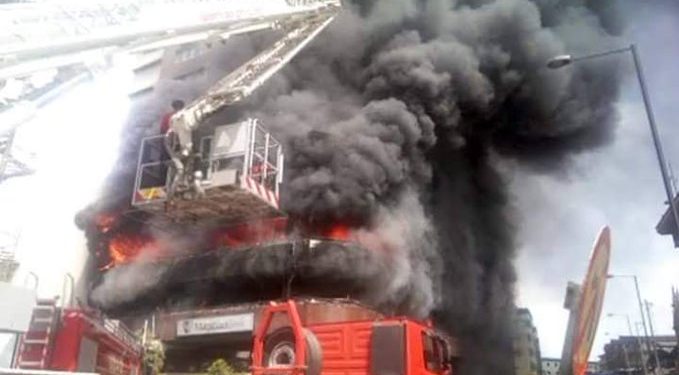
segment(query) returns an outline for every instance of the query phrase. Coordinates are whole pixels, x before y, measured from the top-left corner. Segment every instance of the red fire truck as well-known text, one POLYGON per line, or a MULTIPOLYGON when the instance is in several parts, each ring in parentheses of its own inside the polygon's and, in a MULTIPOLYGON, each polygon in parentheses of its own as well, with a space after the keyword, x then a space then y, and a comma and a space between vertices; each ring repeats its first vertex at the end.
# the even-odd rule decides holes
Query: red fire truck
MULTIPOLYGON (((204 372, 206 363, 222 358, 233 364, 241 360, 240 368, 255 375, 274 374, 352 374, 453 375, 457 373, 455 367, 456 349, 452 340, 429 323, 406 317, 388 317, 350 300, 321 300, 308 299, 254 304, 241 304, 206 310, 191 309, 184 312, 164 312, 154 317, 158 325, 155 333, 163 343, 166 351, 165 373, 191 373, 204 372)), ((34 311, 29 331, 22 338, 16 364, 17 369, 49 370, 123 375, 141 373, 143 350, 136 337, 119 324, 113 324, 97 317, 94 313, 76 309, 58 309, 53 301, 41 301, 34 311)))
POLYGON ((329 374, 403 374, 455 374, 456 351, 452 340, 428 323, 405 317, 388 317, 351 300, 340 299, 304 299, 262 304, 242 304, 202 310, 191 309, 183 312, 161 313, 155 317, 158 324, 156 334, 163 343, 166 351, 165 373, 201 372, 215 359, 223 359, 239 370, 259 374, 304 374, 308 375, 329 374))
POLYGON ((143 350, 140 341, 118 321, 104 319, 95 312, 83 309, 69 308, 59 308, 55 300, 39 300, 33 312, 28 330, 20 339, 18 350, 14 363, 14 368, 26 370, 49 370, 75 372, 90 372, 105 375, 140 374, 143 350))
POLYGON ((252 360, 252 375, 265 374, 304 374, 308 375, 327 374, 400 374, 406 375, 425 374, 452 374, 454 361, 451 343, 444 335, 436 331, 431 325, 405 317, 395 317, 359 320, 342 320, 343 305, 332 306, 334 316, 333 321, 321 321, 308 314, 302 319, 295 302, 288 301, 280 304, 272 304, 265 308, 255 333, 252 360), (289 323, 280 325, 275 329, 274 318, 278 315, 284 315, 289 323))

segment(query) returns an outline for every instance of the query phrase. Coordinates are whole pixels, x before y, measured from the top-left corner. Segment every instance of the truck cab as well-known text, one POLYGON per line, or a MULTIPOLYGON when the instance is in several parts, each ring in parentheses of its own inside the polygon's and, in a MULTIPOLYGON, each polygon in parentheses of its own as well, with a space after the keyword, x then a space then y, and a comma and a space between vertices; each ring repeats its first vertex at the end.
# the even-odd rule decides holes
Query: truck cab
POLYGON ((429 324, 407 317, 394 317, 376 316, 371 319, 348 319, 342 312, 342 304, 336 304, 333 313, 329 314, 333 321, 309 322, 308 315, 304 320, 300 318, 295 302, 289 301, 282 304, 269 306, 264 312, 254 339, 252 375, 274 373, 316 375, 320 374, 427 375, 453 375, 453 347, 449 338, 429 324), (289 325, 284 324, 281 315, 287 315, 289 325), (270 329, 277 324, 277 329, 270 329))

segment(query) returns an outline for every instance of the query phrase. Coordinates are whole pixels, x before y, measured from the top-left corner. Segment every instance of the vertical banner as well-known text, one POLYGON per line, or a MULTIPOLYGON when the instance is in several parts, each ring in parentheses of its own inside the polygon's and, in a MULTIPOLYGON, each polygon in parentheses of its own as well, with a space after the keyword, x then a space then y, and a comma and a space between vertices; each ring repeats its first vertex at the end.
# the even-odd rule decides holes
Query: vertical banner
POLYGON ((587 273, 581 291, 572 350, 573 375, 584 375, 587 369, 588 361, 597 329, 602 308, 605 293, 611 249, 611 236, 609 227, 604 227, 600 232, 594 246, 587 273))

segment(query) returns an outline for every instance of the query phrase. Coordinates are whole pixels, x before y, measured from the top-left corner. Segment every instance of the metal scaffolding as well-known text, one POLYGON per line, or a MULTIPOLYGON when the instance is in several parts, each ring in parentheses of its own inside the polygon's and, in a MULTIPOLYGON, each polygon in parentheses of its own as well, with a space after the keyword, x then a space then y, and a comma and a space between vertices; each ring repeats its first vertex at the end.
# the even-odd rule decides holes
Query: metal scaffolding
POLYGON ((13 155, 13 146, 16 133, 16 128, 4 134, 0 134, 0 183, 7 179, 14 177, 18 177, 28 175, 34 172, 34 171, 29 165, 13 155))
POLYGON ((18 234, 0 231, 0 282, 11 282, 14 275, 20 264, 15 259, 14 255, 19 236, 18 234))

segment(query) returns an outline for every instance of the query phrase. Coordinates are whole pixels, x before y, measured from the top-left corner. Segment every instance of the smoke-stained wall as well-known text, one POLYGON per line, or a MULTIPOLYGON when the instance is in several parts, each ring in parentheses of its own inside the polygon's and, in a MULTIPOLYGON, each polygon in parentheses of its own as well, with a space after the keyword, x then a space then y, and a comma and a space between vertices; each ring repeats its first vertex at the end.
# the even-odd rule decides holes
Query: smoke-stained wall
MULTIPOLYGON (((309 224, 340 222, 352 225, 354 239, 368 243, 378 241, 385 267, 384 276, 367 297, 380 306, 419 316, 431 314, 461 341, 463 374, 508 374, 513 370, 510 324, 515 280, 512 210, 503 177, 494 166, 497 158, 514 158, 542 172, 563 166, 573 152, 589 149, 610 139, 620 70, 615 61, 581 63, 558 71, 546 69, 548 59, 562 53, 583 54, 619 45, 616 36, 621 29, 616 6, 606 1, 512 0, 485 1, 405 0, 356 1, 345 5, 345 10, 324 33, 251 101, 245 111, 257 116, 286 145, 286 180, 282 198, 285 211, 309 224)), ((157 105, 179 95, 196 97, 196 86, 167 81, 152 99, 157 105)), ((130 128, 141 129, 161 113, 148 105, 132 115, 130 128)), ((111 192, 120 177, 130 173, 126 164, 111 176, 111 192)), ((138 142, 139 133, 126 132, 128 144, 138 142)), ((111 200, 94 208, 118 206, 122 203, 111 200)), ((90 237, 98 237, 90 225, 90 237)))

